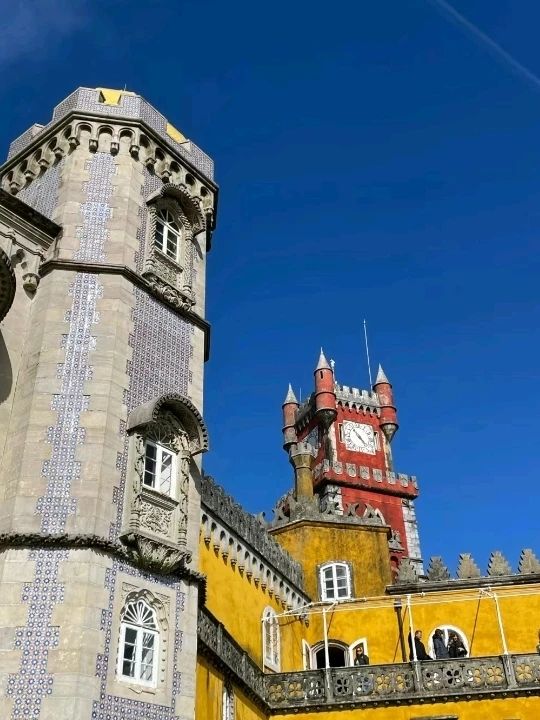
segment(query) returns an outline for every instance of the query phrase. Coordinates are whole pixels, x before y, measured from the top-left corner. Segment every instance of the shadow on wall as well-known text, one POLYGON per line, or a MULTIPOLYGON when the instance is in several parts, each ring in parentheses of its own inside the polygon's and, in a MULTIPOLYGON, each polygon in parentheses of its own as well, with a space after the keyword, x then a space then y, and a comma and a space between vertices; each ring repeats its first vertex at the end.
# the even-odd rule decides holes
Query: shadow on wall
POLYGON ((2 334, 0 331, 0 403, 4 402, 9 396, 11 391, 13 380, 13 376, 12 367, 8 351, 2 334))

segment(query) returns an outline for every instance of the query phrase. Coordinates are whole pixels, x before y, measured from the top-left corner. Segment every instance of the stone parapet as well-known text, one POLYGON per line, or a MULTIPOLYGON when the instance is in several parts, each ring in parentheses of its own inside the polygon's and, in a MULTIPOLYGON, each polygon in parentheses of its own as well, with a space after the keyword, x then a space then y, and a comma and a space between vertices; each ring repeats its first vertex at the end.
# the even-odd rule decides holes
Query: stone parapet
POLYGON ((97 88, 78 88, 60 103, 56 107, 51 121, 44 126, 35 124, 12 142, 9 149, 8 160, 25 149, 38 137, 42 135, 53 125, 60 121, 70 113, 78 110, 87 113, 94 113, 116 118, 127 118, 142 121, 158 134, 168 145, 182 156, 209 179, 212 180, 214 175, 214 164, 211 158, 192 142, 184 138, 168 123, 167 119, 142 97, 133 93, 119 93, 118 104, 108 104, 99 101, 101 89, 97 88))
POLYGON ((291 557, 269 534, 258 518, 248 513, 209 476, 203 476, 200 489, 202 507, 217 516, 221 523, 225 524, 264 558, 266 563, 270 564, 298 588, 303 588, 303 572, 300 564, 291 557))
POLYGON ((323 479, 337 479, 366 488, 371 488, 380 492, 386 488, 393 494, 403 494, 404 496, 417 497, 418 493, 418 485, 416 476, 392 472, 353 463, 345 463, 337 461, 331 462, 326 459, 314 466, 313 475, 316 482, 323 479))

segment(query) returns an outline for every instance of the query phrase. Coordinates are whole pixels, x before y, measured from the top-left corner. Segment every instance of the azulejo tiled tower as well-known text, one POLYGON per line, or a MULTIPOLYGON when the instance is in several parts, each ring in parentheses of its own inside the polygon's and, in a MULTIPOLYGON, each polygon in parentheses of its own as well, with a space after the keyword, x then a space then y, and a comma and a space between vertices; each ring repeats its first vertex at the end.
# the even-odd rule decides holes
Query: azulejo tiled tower
POLYGON ((0 716, 7 719, 36 718, 114 720, 168 720, 193 717, 197 611, 202 577, 196 572, 199 523, 200 458, 209 443, 202 415, 204 359, 208 351, 209 328, 205 320, 205 265, 215 221, 216 188, 212 161, 138 94, 81 87, 57 106, 50 124, 34 126, 12 143, 8 158, 0 170, 0 313, 2 317, 0 509, 0 689, 0 716))

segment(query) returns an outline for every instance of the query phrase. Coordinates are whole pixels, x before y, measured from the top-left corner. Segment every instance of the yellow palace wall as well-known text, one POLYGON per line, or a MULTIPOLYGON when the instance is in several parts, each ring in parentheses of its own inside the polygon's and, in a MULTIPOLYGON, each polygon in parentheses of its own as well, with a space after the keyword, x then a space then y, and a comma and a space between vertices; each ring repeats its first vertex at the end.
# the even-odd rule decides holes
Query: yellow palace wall
MULTIPOLYGON (((263 611, 268 607, 273 608, 278 615, 284 612, 284 606, 280 601, 276 601, 275 594, 271 597, 267 588, 265 589, 237 565, 230 562, 230 558, 225 558, 210 545, 201 540, 199 552, 199 570, 207 576, 207 593, 206 608, 220 621, 235 640, 262 669, 263 662, 262 635, 262 621, 263 611)), ((302 667, 302 642, 304 626, 299 620, 286 621, 280 620, 281 642, 281 671, 292 671, 302 667)))
MULTIPOLYGON (((196 712, 195 716, 197 720, 219 720, 223 717, 222 710, 224 677, 203 658, 199 656, 197 664, 197 675, 196 712)), ((234 700, 234 720, 263 720, 268 716, 239 690, 233 684, 234 700)))
MULTIPOLYGON (((476 590, 451 591, 413 595, 411 599, 413 628, 422 630, 426 648, 436 627, 451 626, 461 631, 467 639, 472 657, 499 655, 504 652, 494 599, 476 590)), ((397 598, 387 597, 376 600, 350 603, 344 602, 327 611, 328 640, 350 645, 365 637, 367 644, 366 651, 372 664, 380 664, 402 662, 402 657, 397 616, 393 606, 397 598), (375 603, 380 603, 380 607, 370 608, 375 603)), ((496 589, 508 651, 512 653, 526 653, 535 652, 540 624, 540 584, 501 588, 496 589)), ((324 634, 321 608, 310 610, 308 627, 300 619, 295 619, 299 636, 312 646, 323 642, 324 634)), ((406 660, 409 652, 407 637, 410 627, 410 618, 406 603, 406 597, 401 597, 406 660)), ((291 633, 282 640, 283 650, 291 633)), ((280 622, 284 624, 292 620, 283 618, 280 622)), ((302 669, 302 663, 295 668, 302 669)))
POLYGON ((342 561, 350 563, 352 567, 354 594, 358 596, 370 596, 382 594, 386 586, 392 582, 387 540, 388 532, 387 526, 360 526, 356 524, 307 521, 302 521, 271 532, 275 539, 303 566, 306 592, 314 600, 319 599, 318 578, 318 566, 328 561, 342 561))
POLYGON ((314 720, 318 717, 322 717, 326 720, 419 720, 425 718, 431 720, 458 718, 458 720, 538 720, 540 716, 540 697, 529 697, 527 698, 508 698, 454 702, 389 707, 354 709, 326 712, 321 715, 312 713, 299 713, 271 716, 279 720, 289 718, 297 720, 314 720))

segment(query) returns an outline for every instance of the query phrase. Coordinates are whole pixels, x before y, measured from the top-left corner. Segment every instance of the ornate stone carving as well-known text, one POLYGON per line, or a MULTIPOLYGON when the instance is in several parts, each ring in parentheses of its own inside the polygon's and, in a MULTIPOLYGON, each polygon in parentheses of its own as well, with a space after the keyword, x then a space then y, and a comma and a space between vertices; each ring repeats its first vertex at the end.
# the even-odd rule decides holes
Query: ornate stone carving
POLYGON ((160 507, 153 505, 146 501, 142 501, 140 504, 139 517, 140 527, 155 533, 165 535, 169 535, 172 512, 160 507))
POLYGON ((524 549, 521 553, 518 565, 518 570, 520 574, 527 574, 540 573, 540 562, 531 549, 524 549))
POLYGON ((28 272, 22 276, 23 285, 24 289, 31 293, 37 292, 36 291, 40 281, 40 278, 38 274, 33 272, 28 272))
POLYGON ((477 578, 481 576, 480 570, 472 557, 470 553, 464 553, 459 555, 459 562, 457 570, 457 578, 462 579, 477 578))
POLYGON ((427 572, 428 579, 434 581, 442 581, 449 580, 451 577, 450 573, 447 567, 440 556, 432 556, 430 560, 427 572))
POLYGON ((418 577, 416 567, 414 563, 408 558, 403 558, 399 566, 396 582, 400 584, 418 583, 418 577))
POLYGON ((401 536, 399 531, 391 529, 391 535, 388 541, 388 545, 390 550, 402 551, 404 549, 401 540, 401 536))
POLYGON ((145 273, 144 276, 149 287, 157 297, 169 303, 175 308, 183 310, 190 310, 193 306, 195 302, 190 288, 186 287, 181 291, 176 289, 152 273, 145 273))
POLYGON ((170 574, 178 571, 191 561, 191 554, 184 549, 161 540, 154 539, 139 533, 131 533, 122 537, 122 539, 126 545, 129 553, 139 564, 147 569, 165 574, 170 574))
POLYGON ((488 563, 488 567, 487 571, 489 576, 503 576, 512 574, 512 568, 500 551, 494 551, 490 556, 488 563))

